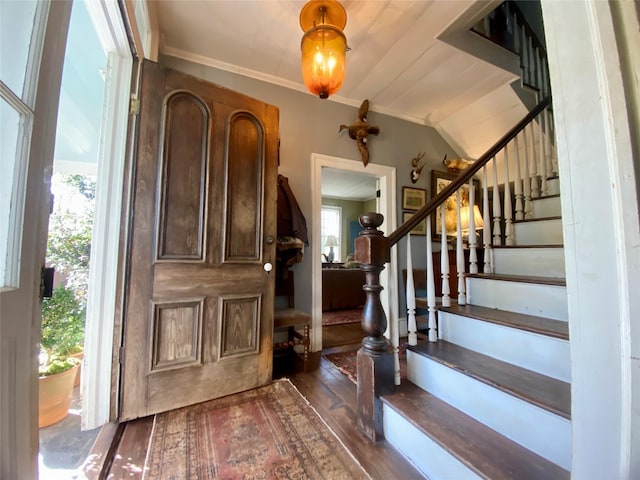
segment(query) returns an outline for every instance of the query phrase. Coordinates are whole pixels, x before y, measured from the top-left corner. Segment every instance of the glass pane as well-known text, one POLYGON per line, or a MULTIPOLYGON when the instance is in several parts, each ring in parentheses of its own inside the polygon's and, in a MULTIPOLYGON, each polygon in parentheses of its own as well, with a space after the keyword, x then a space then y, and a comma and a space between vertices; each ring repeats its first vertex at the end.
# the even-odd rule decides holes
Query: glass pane
POLYGON ((321 209, 321 243, 323 247, 322 252, 324 261, 333 262, 340 262, 341 260, 341 209, 340 207, 335 207, 323 206, 321 209))
POLYGON ((38 2, 34 0, 0 0, 0 79, 19 97, 23 98, 23 88, 29 53, 36 9, 38 2))
POLYGON ((54 160, 54 168, 56 172, 66 171, 70 173, 96 173, 97 165, 105 83, 103 76, 107 70, 107 56, 92 25, 85 3, 77 1, 73 3, 64 63, 57 125, 54 160))
MULTIPOLYGON (((13 189, 19 186, 14 184, 18 164, 16 152, 20 125, 20 114, 15 110, 4 100, 0 100, 0 140, 0 205, 4 206, 0 210, 0 288, 9 287, 15 287, 16 278, 11 278, 16 272, 12 271, 12 267, 15 262, 14 253, 14 238, 15 230, 12 224, 13 216, 17 213, 15 201, 23 202, 23 198, 15 198, 13 189)), ((25 185, 21 185, 22 190, 25 185)))

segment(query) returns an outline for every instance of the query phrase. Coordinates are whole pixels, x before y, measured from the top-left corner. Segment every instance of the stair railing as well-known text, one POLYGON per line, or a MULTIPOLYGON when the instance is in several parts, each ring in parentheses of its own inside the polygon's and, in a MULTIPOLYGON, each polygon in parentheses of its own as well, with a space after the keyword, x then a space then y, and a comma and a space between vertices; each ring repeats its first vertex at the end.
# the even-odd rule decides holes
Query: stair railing
MULTIPOLYGON (((379 275, 389 261, 391 247, 407 236, 424 219, 427 224, 427 303, 430 341, 437 341, 435 283, 432 258, 431 221, 440 221, 441 229, 442 305, 447 305, 450 301, 448 270, 449 262, 444 203, 453 195, 455 199, 456 223, 456 258, 458 285, 457 301, 460 305, 466 303, 464 244, 462 233, 462 201, 461 188, 466 185, 469 193, 468 203, 470 224, 469 229, 469 262, 477 272, 477 239, 473 213, 476 199, 473 178, 482 170, 484 273, 490 273, 492 269, 491 251, 493 245, 501 245, 511 241, 506 233, 513 230, 505 227, 512 222, 512 206, 509 200, 504 209, 501 203, 501 193, 498 187, 500 158, 505 177, 504 183, 520 183, 524 186, 530 183, 528 178, 509 179, 509 171, 520 172, 520 168, 509 169, 508 160, 512 158, 527 164, 527 157, 522 157, 517 138, 522 137, 526 147, 534 144, 534 139, 544 142, 544 136, 526 135, 530 127, 535 135, 540 119, 552 100, 548 97, 544 99, 482 156, 458 175, 455 179, 404 223, 388 236, 378 229, 383 221, 382 215, 373 212, 360 216, 360 222, 364 229, 355 242, 355 256, 365 274, 366 283, 364 287, 366 298, 362 319, 362 327, 366 335, 357 356, 358 427, 373 441, 382 437, 380 397, 399 380, 397 350, 393 350, 384 336, 387 326, 387 320, 380 299, 381 289, 379 275), (489 212, 488 165, 490 161, 493 181, 493 211, 489 212), (435 218, 436 208, 442 206, 440 219, 435 218), (513 155, 508 154, 508 148, 514 150, 513 155), (506 217, 501 214, 508 209, 506 217)), ((409 342, 414 345, 417 340, 417 328, 415 318, 415 291, 407 290, 409 342)), ((407 286, 412 285, 413 275, 411 259, 407 259, 407 286)), ((540 183, 540 178, 536 176, 536 183, 540 183)), ((522 189, 515 187, 516 193, 522 189)))

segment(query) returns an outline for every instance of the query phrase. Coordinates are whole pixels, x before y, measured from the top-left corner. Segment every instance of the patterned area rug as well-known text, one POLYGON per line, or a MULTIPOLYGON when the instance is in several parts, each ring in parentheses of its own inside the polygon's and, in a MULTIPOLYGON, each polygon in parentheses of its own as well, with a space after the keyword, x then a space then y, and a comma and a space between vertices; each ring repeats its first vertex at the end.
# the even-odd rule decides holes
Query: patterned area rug
MULTIPOLYGON (((347 376, 353 383, 357 383, 357 350, 349 351, 322 355, 328 360, 343 374, 347 376)), ((406 359, 406 349, 400 345, 399 349, 400 377, 405 379, 407 374, 406 359)))
POLYGON ((151 441, 146 463, 144 478, 148 480, 167 479, 189 479, 194 480, 225 479, 368 479, 369 477, 302 396, 288 380, 280 380, 270 385, 238 394, 157 415, 155 419, 151 441))
POLYGON ((362 313, 362 308, 357 308, 353 309, 329 311, 322 312, 322 326, 328 326, 344 324, 357 323, 361 321, 362 313))

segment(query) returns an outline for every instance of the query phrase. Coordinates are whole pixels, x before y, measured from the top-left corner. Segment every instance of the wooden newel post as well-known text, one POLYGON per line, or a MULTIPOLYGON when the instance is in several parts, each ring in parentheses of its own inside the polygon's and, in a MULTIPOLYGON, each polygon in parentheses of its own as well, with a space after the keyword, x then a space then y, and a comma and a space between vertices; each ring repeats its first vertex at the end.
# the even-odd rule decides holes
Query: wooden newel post
POLYGON ((355 257, 365 274, 366 283, 363 288, 367 294, 361 324, 366 336, 357 355, 357 377, 358 427, 370 440, 375 441, 383 438, 382 419, 382 407, 379 396, 393 389, 394 368, 392 351, 388 341, 383 335, 387 328, 387 319, 380 298, 381 287, 379 276, 386 263, 390 261, 390 248, 388 238, 377 228, 383 223, 383 215, 376 213, 368 213, 360 216, 360 223, 364 228, 355 241, 355 257))

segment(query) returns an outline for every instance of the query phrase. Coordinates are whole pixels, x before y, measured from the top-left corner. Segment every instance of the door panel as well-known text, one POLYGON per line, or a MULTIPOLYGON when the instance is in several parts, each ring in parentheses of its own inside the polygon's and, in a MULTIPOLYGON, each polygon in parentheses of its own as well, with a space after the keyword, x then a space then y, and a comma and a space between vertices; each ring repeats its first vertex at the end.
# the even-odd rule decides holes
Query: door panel
POLYGON ((158 259, 186 259, 203 260, 204 228, 204 218, 206 202, 206 182, 208 170, 207 144, 210 127, 210 118, 208 110, 200 99, 189 93, 179 92, 168 99, 164 113, 164 137, 161 164, 162 176, 160 180, 161 187, 159 232, 158 259), (191 195, 185 197, 184 190, 191 190, 191 195), (180 128, 181 124, 190 128, 180 128))
POLYGON ((264 242, 263 238, 275 236, 278 112, 275 107, 147 61, 143 66, 140 123, 135 174, 130 258, 131 264, 125 314, 121 421, 212 399, 262 385, 271 381, 274 278, 264 271, 263 265, 275 258, 275 246, 264 242))

